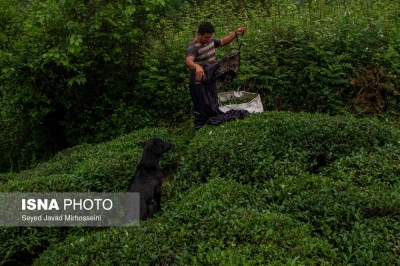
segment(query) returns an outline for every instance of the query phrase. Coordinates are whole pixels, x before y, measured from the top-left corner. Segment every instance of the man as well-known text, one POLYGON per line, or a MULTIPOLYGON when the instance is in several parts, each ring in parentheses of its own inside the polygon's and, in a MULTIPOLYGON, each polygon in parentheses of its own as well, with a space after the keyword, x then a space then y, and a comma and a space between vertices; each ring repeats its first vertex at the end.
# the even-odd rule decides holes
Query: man
POLYGON ((245 33, 246 27, 240 27, 236 29, 236 31, 220 39, 213 39, 214 27, 210 22, 202 22, 198 29, 198 33, 194 40, 187 45, 186 56, 186 66, 190 69, 189 86, 190 92, 194 107, 195 123, 195 131, 203 127, 209 118, 209 117, 205 111, 204 102, 201 91, 201 80, 204 75, 204 71, 203 67, 207 64, 213 64, 217 63, 216 58, 215 48, 224 46, 230 43, 235 39, 237 35, 242 35, 245 33))

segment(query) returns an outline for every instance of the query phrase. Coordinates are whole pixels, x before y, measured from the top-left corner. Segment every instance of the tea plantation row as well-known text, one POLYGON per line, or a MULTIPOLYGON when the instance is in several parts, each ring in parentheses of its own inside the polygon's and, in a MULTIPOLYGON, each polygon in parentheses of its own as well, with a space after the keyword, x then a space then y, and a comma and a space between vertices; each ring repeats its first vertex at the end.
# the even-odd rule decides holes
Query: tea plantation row
POLYGON ((348 116, 331 117, 319 114, 279 112, 267 112, 214 127, 204 127, 188 143, 184 137, 159 129, 138 131, 110 142, 95 146, 83 145, 62 152, 49 162, 31 170, 12 175, 0 175, 0 191, 127 191, 142 151, 138 145, 152 135, 175 141, 175 149, 163 157, 162 164, 169 175, 163 188, 166 195, 162 214, 135 227, 119 227, 104 229, 12 228, 1 228, 0 257, 4 257, 4 264, 20 261, 25 257, 34 261, 34 265, 258 265, 262 264, 277 265, 315 264, 336 265, 394 265, 400 263, 400 192, 400 136, 395 129, 369 119, 358 119, 348 116))

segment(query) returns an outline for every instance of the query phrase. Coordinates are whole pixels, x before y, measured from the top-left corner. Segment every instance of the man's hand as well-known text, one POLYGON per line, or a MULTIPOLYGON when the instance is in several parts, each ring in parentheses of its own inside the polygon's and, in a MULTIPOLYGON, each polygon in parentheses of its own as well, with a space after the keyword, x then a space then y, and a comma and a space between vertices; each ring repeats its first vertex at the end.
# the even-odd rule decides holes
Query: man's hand
POLYGON ((236 35, 243 35, 245 33, 246 29, 246 27, 239 27, 235 32, 236 35))
POLYGON ((196 64, 196 82, 200 82, 202 78, 204 75, 204 70, 201 66, 196 64))
POLYGON ((234 40, 238 35, 243 35, 245 32, 246 31, 246 27, 244 26, 237 28, 235 32, 231 33, 231 34, 226 36, 221 39, 221 43, 220 46, 224 46, 228 44, 234 40))
POLYGON ((202 78, 204 75, 204 69, 199 65, 194 62, 194 56, 187 56, 186 59, 186 64, 189 69, 195 70, 196 75, 195 78, 196 82, 200 82, 202 78))

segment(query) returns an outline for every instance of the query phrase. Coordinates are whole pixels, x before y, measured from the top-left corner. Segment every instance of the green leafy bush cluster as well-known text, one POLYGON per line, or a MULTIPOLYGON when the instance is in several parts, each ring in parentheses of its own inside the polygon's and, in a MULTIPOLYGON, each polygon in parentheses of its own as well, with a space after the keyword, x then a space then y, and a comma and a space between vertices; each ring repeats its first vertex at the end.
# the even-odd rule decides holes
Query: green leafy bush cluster
POLYGON ((186 165, 178 175, 176 180, 181 188, 208 181, 216 177, 227 178, 246 183, 250 183, 257 187, 260 194, 259 200, 266 200, 265 209, 275 213, 281 213, 311 225, 313 229, 312 235, 331 244, 337 255, 334 264, 350 263, 361 265, 373 262, 379 265, 387 265, 399 263, 399 251, 397 247, 399 243, 400 200, 399 185, 400 145, 398 132, 378 122, 368 119, 357 119, 346 116, 331 117, 319 114, 272 112, 271 113, 255 114, 248 118, 216 127, 206 127, 201 130, 193 141, 188 152, 186 165), (326 155, 326 165, 321 167, 314 174, 308 169, 316 164, 316 157, 322 153, 326 155))
POLYGON ((35 261, 34 265, 54 265, 58 264, 69 265, 219 265, 257 265, 261 263, 269 263, 273 265, 280 265, 292 261, 309 264, 322 263, 333 263, 336 253, 326 241, 311 237, 311 227, 306 223, 300 223, 288 215, 270 212, 264 208, 266 203, 260 196, 256 189, 248 185, 243 185, 231 180, 216 179, 191 191, 180 199, 169 204, 162 215, 132 228, 121 227, 91 234, 84 237, 70 237, 63 243, 53 246, 45 252, 35 261))
MULTIPOLYGON (((137 164, 141 157, 143 145, 146 140, 151 137, 157 137, 168 140, 168 133, 162 129, 149 129, 138 130, 110 141, 98 144, 83 144, 64 150, 48 161, 40 164, 36 167, 16 174, 1 174, 2 179, 7 181, 0 187, 0 191, 7 192, 84 192, 88 191, 97 192, 116 192, 127 191, 134 175, 137 164)), ((167 164, 172 161, 172 154, 167 154, 163 162, 167 164)))
MULTIPOLYGON (((396 187, 381 186, 379 180, 373 184, 359 185, 360 181, 336 172, 329 175, 322 175, 300 174, 296 176, 285 176, 274 178, 260 186, 267 203, 266 208, 271 211, 286 214, 302 222, 308 223, 313 229, 313 236, 319 239, 328 241, 337 252, 336 262, 364 265, 374 262, 378 265, 393 265, 399 263, 398 239, 400 235, 399 225, 400 211, 399 182, 396 183, 396 187)), ((384 165, 377 170, 387 167, 384 165)))
MULTIPOLYGON (((392 111, 398 111, 396 91, 399 85, 398 77, 400 68, 398 17, 399 3, 391 1, 328 1, 244 1, 239 4, 235 1, 206 1, 197 4, 183 3, 180 8, 188 10, 187 15, 171 11, 166 13, 165 21, 170 27, 178 29, 175 35, 180 33, 180 41, 174 37, 169 38, 172 47, 180 47, 180 54, 184 54, 186 48, 178 44, 183 42, 188 43, 197 29, 199 21, 209 20, 214 23, 216 30, 214 35, 218 38, 231 33, 240 25, 247 25, 247 33, 239 39, 241 50, 241 66, 238 79, 222 88, 235 91, 238 87, 245 90, 259 93, 267 110, 283 110, 330 113, 336 114, 365 91, 365 87, 356 86, 350 82, 362 72, 361 77, 367 79, 369 83, 377 85, 377 92, 384 100, 375 108, 365 108, 358 102, 351 111, 358 114, 367 114, 392 111), (380 80, 369 79, 362 70, 383 72, 387 78, 380 80)), ((238 47, 236 41, 228 46, 217 50, 219 59, 238 47)), ((367 100, 373 102, 373 98, 367 100)))
POLYGON ((290 264, 295 261, 300 264, 346 265, 350 263, 357 265, 365 265, 371 263, 378 265, 394 265, 399 263, 397 247, 399 243, 399 205, 398 190, 385 191, 370 187, 369 193, 358 190, 352 182, 321 176, 304 174, 300 176, 274 179, 259 188, 239 184, 232 180, 213 179, 190 192, 175 202, 171 202, 162 215, 142 224, 137 228, 116 228, 83 236, 72 236, 63 243, 55 244, 43 253, 34 265, 78 264, 93 265, 133 264, 194 265, 214 264, 251 265, 266 263, 273 265, 290 264), (373 215, 366 211, 372 206, 393 209, 390 213, 379 212, 373 215))
POLYGON ((164 75, 186 74, 185 65, 180 62, 161 58, 165 52, 157 48, 154 35, 159 36, 159 20, 158 15, 163 13, 164 1, 100 1, 92 0, 84 2, 69 0, 58 1, 50 0, 40 2, 5 0, 0 11, 0 104, 1 108, 0 125, 8 130, 0 130, 0 140, 5 146, 4 155, 0 155, 0 171, 5 172, 10 170, 19 171, 68 147, 83 143, 104 141, 156 123, 162 119, 169 120, 189 109, 189 95, 176 79, 166 79, 164 75), (148 52, 155 50, 154 57, 148 56, 148 52), (167 67, 177 65, 171 73, 167 67))
POLYGON ((111 265, 116 264, 141 265, 257 265, 265 263, 271 265, 321 264, 328 265, 395 265, 399 263, 400 215, 399 171, 400 167, 400 145, 397 131, 377 121, 346 116, 331 117, 319 114, 273 112, 253 115, 245 119, 231 122, 215 127, 208 126, 198 131, 191 143, 174 180, 175 197, 165 205, 162 214, 135 227, 120 227, 86 234, 72 235, 61 243, 53 244, 36 260, 34 265, 78 264, 91 265, 111 265), (327 165, 320 167, 318 171, 310 172, 309 167, 315 164, 314 157, 325 152, 327 165))
MULTIPOLYGON (((398 79, 400 54, 398 42, 399 34, 398 27, 393 22, 398 20, 399 4, 392 1, 365 1, 361 2, 319 1, 285 1, 284 3, 274 2, 269 11, 265 11, 262 4, 253 9, 243 10, 247 16, 249 28, 242 51, 243 57, 241 71, 237 84, 251 91, 262 93, 265 107, 269 110, 273 109, 312 112, 337 113, 350 102, 365 92, 365 88, 352 85, 350 80, 357 76, 360 67, 369 70, 383 71, 390 78, 377 81, 373 77, 368 81, 378 87, 383 85, 377 94, 382 96, 384 100, 378 105, 379 112, 397 109, 398 96, 392 93, 399 87, 398 79)), ((374 108, 364 108, 357 103, 353 113, 375 113, 374 108)))
MULTIPOLYGON (((2 109, 0 123, 7 130, 0 130, 0 139, 7 149, 0 157, 0 171, 19 171, 65 148, 85 142, 100 142, 145 126, 157 124, 161 121, 181 121, 190 111, 190 98, 187 88, 188 71, 184 64, 186 44, 193 39, 200 21, 208 20, 214 23, 216 30, 215 35, 218 39, 231 33, 240 25, 246 25, 248 29, 241 41, 241 69, 238 78, 230 84, 225 84, 224 89, 241 89, 260 93, 266 110, 288 110, 337 114, 344 109, 359 114, 374 114, 384 112, 398 112, 398 81, 400 61, 398 2, 386 0, 374 1, 270 1, 250 0, 239 3, 235 1, 134 1, 86 2, 45 0, 45 3, 5 0, 4 7, 0 12, 0 105, 2 109), (383 78, 373 78, 380 72, 383 78)), ((219 59, 238 47, 234 43, 217 51, 219 59)))
POLYGON ((398 145, 399 135, 391 128, 369 119, 359 119, 349 116, 330 116, 319 114, 280 112, 267 112, 260 114, 253 114, 249 118, 215 127, 206 127, 199 132, 189 148, 187 156, 188 161, 182 172, 184 182, 195 183, 217 175, 223 177, 232 177, 242 182, 265 182, 274 177, 310 172, 310 168, 317 165, 317 158, 323 155, 326 159, 326 164, 330 165, 338 159, 363 149, 368 152, 387 144, 393 144, 398 145))
MULTIPOLYGON (((5 0, 0 11, 0 172, 12 170, 18 173, 0 175, 0 192, 31 191, 127 191, 142 149, 137 144, 152 136, 169 137, 165 130, 138 131, 108 143, 97 145, 81 144, 88 142, 100 142, 144 126, 179 121, 190 109, 190 97, 186 88, 187 70, 183 62, 186 44, 192 39, 200 21, 206 20, 215 23, 217 38, 231 33, 241 24, 249 28, 241 42, 241 68, 238 78, 223 89, 242 89, 260 93, 266 110, 286 110, 337 114, 344 109, 361 115, 382 112, 398 112, 399 60, 399 1, 369 1, 209 1, 103 1, 48 0, 40 2, 5 0), (50 161, 28 171, 19 171, 76 143, 80 145, 62 152, 50 161)), ((268 264, 393 265, 400 264, 399 134, 374 120, 317 114, 269 112, 219 126, 203 128, 191 142, 179 136, 182 147, 189 145, 188 151, 179 150, 166 155, 163 160, 167 169, 179 169, 173 182, 165 182, 168 203, 163 214, 134 228, 114 228, 92 233, 85 229, 33 228, 4 228, 0 230, 0 265, 28 264, 50 245, 37 261, 37 265, 68 264, 72 265, 159 264, 268 264), (327 165, 318 168, 318 160, 322 155, 327 165)), ((238 46, 232 44, 217 51, 220 58, 238 46)))
POLYGON ((350 156, 341 157, 331 165, 323 169, 322 172, 325 176, 334 173, 339 176, 345 176, 351 180, 361 188, 371 185, 394 188, 400 181, 400 151, 398 148, 398 144, 388 144, 381 147, 377 147, 371 151, 367 151, 363 149, 356 153, 354 153, 350 156))
MULTIPOLYGON (((140 160, 144 142, 151 137, 158 137, 166 140, 170 139, 165 129, 149 128, 136 131, 107 142, 95 145, 79 145, 65 150, 57 154, 54 158, 31 169, 15 174, 0 174, 0 192, 128 192, 133 180, 137 164, 140 160)), ((0 229, 0 259, 0 264, 21 262, 20 266, 30 260, 52 243, 58 242, 72 232, 83 234, 84 229, 73 230, 58 228, 27 228, 5 227, 0 229)), ((162 163, 167 169, 171 169, 175 161, 176 152, 172 151, 163 157, 162 163)))

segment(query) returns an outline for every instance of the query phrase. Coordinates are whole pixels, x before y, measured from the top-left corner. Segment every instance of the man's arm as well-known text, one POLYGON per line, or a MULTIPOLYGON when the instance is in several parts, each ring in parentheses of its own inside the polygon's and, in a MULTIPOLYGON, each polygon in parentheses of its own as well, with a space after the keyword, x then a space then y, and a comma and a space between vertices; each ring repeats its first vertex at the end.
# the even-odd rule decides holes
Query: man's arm
POLYGON ((201 79, 204 75, 204 71, 202 67, 194 62, 194 56, 187 56, 186 59, 186 66, 190 69, 195 70, 196 74, 196 80, 201 80, 201 79))
POLYGON ((228 44, 233 41, 236 37, 238 35, 243 35, 245 33, 246 29, 246 27, 239 27, 237 30, 229 35, 226 36, 221 39, 221 43, 220 46, 224 46, 228 44))

